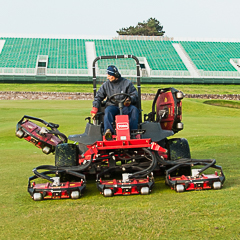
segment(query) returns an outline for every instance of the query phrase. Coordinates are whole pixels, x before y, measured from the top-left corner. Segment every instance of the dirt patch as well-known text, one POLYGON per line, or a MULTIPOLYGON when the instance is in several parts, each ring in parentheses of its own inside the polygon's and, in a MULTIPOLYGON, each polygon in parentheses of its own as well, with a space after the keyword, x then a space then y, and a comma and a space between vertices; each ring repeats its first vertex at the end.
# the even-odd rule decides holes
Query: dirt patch
MULTIPOLYGON (((77 93, 69 92, 24 92, 4 91, 0 91, 0 100, 25 100, 23 99, 30 100, 92 100, 93 98, 93 93, 89 93, 75 92, 77 93)), ((185 94, 185 98, 189 98, 208 99, 214 99, 233 100, 240 100, 240 94, 227 94, 223 95, 203 94, 185 94)), ((143 101, 144 100, 153 100, 155 96, 155 94, 147 94, 143 93, 141 97, 143 101)))

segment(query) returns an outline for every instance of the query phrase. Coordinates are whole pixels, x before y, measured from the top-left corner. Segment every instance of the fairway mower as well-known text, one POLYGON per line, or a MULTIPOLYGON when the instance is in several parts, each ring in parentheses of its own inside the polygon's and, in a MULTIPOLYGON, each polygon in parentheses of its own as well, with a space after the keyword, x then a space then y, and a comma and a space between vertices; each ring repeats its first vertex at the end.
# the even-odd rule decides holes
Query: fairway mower
POLYGON ((132 55, 118 55, 116 56, 105 56, 97 57, 93 62, 93 86, 94 98, 96 94, 96 62, 101 59, 110 59, 131 58, 136 61, 137 70, 138 108, 140 113, 137 131, 129 128, 129 116, 122 113, 123 103, 130 95, 123 93, 116 93, 108 99, 120 108, 120 113, 112 124, 115 130, 111 140, 105 138, 103 131, 103 119, 105 108, 104 101, 100 106, 93 122, 90 117, 86 118, 87 122, 85 132, 81 134, 70 135, 68 138, 58 130, 58 124, 48 123, 44 120, 28 116, 24 116, 17 124, 16 135, 34 144, 46 154, 55 153, 55 165, 44 165, 33 169, 34 175, 29 178, 28 191, 34 200, 65 198, 79 198, 86 185, 86 176, 95 174, 98 190, 106 197, 118 195, 150 194, 154 185, 154 174, 166 173, 166 184, 178 192, 203 189, 221 189, 225 179, 221 167, 215 165, 216 160, 192 160, 188 142, 185 138, 172 138, 173 135, 183 129, 182 116, 182 100, 185 94, 174 88, 162 88, 158 90, 153 101, 151 111, 145 115, 142 121, 141 103, 140 66, 138 58, 132 55), (210 175, 200 174, 209 167, 221 170, 220 177, 216 174, 210 175), (194 165, 204 165, 196 176, 191 176, 194 165), (37 184, 32 181, 39 178, 49 182, 37 184), (40 127, 31 121, 39 122, 50 128, 40 127), (75 142, 68 144, 68 140, 75 142))

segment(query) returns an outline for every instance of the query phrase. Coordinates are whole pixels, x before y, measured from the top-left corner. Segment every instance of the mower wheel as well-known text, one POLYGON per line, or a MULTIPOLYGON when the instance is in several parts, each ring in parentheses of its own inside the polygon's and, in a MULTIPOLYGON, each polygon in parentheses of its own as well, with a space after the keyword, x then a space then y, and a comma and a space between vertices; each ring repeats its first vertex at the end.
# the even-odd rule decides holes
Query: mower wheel
POLYGON ((36 201, 40 201, 44 198, 43 197, 41 193, 34 193, 33 196, 33 200, 36 201))
POLYGON ((24 136, 24 132, 22 130, 18 130, 16 133, 16 135, 18 138, 22 138, 24 136))
POLYGON ((221 189, 222 185, 221 182, 214 182, 213 185, 213 189, 218 190, 216 189, 221 189))
POLYGON ((71 198, 74 199, 79 199, 80 197, 80 192, 78 191, 73 191, 71 194, 71 198))
POLYGON ((150 191, 149 188, 150 187, 142 187, 141 190, 141 194, 144 195, 148 195, 150 191))
POLYGON ((47 146, 45 146, 44 148, 43 146, 42 152, 46 154, 49 154, 51 152, 51 148, 47 146))
POLYGON ((112 197, 113 193, 111 189, 104 189, 103 194, 105 197, 112 197))
POLYGON ((176 186, 176 192, 184 192, 185 188, 184 190, 184 185, 179 184, 177 185, 176 186))

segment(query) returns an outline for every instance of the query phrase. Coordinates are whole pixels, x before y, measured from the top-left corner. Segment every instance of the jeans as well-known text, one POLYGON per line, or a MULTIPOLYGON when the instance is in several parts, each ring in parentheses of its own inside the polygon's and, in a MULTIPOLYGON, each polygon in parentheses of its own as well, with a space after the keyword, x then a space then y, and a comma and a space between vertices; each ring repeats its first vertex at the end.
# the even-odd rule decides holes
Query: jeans
MULTIPOLYGON (((104 121, 104 131, 105 133, 107 129, 110 129, 113 134, 114 132, 114 130, 112 124, 116 118, 114 117, 120 113, 119 107, 112 105, 109 106, 107 106, 105 110, 104 121)), ((127 107, 125 105, 123 108, 123 115, 128 115, 129 117, 129 122, 130 130, 134 130, 138 129, 139 110, 135 107, 135 106, 131 105, 127 107)))

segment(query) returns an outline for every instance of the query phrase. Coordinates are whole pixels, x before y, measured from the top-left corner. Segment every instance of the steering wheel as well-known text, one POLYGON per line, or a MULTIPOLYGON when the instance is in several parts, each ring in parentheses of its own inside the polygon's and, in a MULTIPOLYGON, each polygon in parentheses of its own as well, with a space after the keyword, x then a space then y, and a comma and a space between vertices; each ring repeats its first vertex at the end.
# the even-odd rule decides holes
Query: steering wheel
POLYGON ((127 98, 130 98, 130 95, 126 93, 115 93, 117 94, 113 94, 113 95, 109 97, 109 101, 113 103, 114 104, 119 104, 120 102, 120 104, 124 102, 127 98), (114 98, 117 96, 121 95, 125 97, 121 100, 118 100, 114 98))

